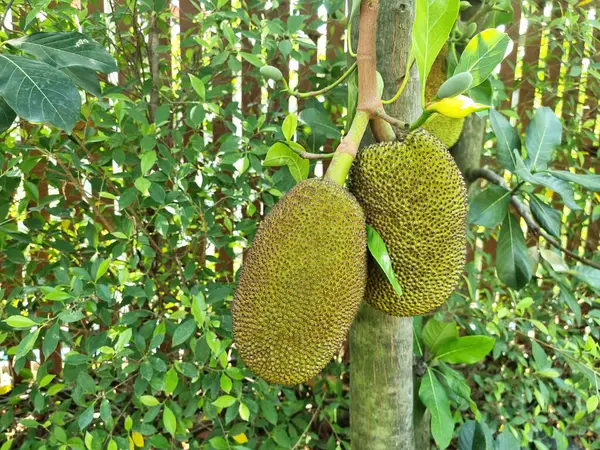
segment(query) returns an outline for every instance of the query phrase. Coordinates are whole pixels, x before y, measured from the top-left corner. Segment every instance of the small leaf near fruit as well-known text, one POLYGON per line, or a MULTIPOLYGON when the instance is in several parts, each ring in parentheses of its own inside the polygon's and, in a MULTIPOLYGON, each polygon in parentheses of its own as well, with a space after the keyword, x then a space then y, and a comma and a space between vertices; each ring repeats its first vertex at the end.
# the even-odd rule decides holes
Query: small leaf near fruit
POLYGON ((377 231, 367 224, 367 241, 369 250, 372 255, 394 289, 394 290, 398 296, 402 296, 402 289, 394 273, 391 260, 385 243, 377 231))

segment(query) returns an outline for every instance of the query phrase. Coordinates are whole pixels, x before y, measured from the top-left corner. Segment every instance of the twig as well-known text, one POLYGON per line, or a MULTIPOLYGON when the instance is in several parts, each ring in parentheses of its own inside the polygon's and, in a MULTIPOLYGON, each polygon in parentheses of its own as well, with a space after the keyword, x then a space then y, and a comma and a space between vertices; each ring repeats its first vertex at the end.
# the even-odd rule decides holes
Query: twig
POLYGON ((150 93, 150 110, 151 120, 154 121, 154 117, 159 104, 159 95, 161 79, 160 76, 160 56, 157 51, 159 44, 158 21, 156 12, 154 12, 151 17, 149 39, 149 44, 147 49, 148 53, 148 58, 150 62, 149 68, 152 81, 152 89, 150 93))
POLYGON ((8 13, 11 9, 14 2, 14 0, 9 0, 8 5, 7 3, 6 8, 4 14, 2 15, 2 19, 0 23, 0 26, 3 28, 7 29, 5 26, 5 22, 8 15, 8 13))
POLYGON ((299 92, 291 90, 285 78, 283 80, 286 89, 290 95, 296 96, 300 98, 309 98, 318 96, 326 93, 332 90, 347 79, 357 68, 357 62, 355 62, 346 71, 342 76, 333 83, 326 87, 316 91, 306 92, 299 92))
POLYGON ((313 414, 311 419, 301 435, 294 446, 290 449, 292 450, 296 450, 304 437, 308 432, 309 431, 312 424, 320 411, 320 407, 318 407, 313 414))
POLYGON ((381 109, 377 111, 377 116, 392 125, 398 128, 403 129, 408 129, 410 125, 407 123, 395 118, 390 116, 382 109, 381 109))
MULTIPOLYGON (((600 263, 595 262, 580 256, 563 247, 559 242, 542 228, 534 219, 528 206, 523 203, 514 193, 511 193, 511 202, 512 204, 526 223, 531 234, 544 237, 552 246, 574 259, 588 266, 600 269, 600 263)), ((510 190, 510 188, 502 177, 489 169, 483 168, 473 169, 467 171, 466 178, 471 181, 480 178, 486 179, 486 180, 510 190)))

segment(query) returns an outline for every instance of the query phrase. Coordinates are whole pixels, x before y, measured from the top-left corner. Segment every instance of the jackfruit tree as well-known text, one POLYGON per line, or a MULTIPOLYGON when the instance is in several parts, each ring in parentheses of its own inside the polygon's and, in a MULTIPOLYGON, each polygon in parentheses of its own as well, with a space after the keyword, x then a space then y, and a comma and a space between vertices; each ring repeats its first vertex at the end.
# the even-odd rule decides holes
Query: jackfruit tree
MULTIPOLYGON (((450 150, 458 141, 466 121, 471 114, 487 115, 493 101, 489 77, 504 57, 510 39, 495 28, 477 30, 487 17, 481 9, 468 24, 459 20, 459 11, 471 9, 470 3, 456 0, 422 1, 410 6, 394 1, 353 1, 349 19, 349 69, 329 88, 349 79, 348 130, 333 156, 308 152, 292 140, 296 117, 289 116, 285 142, 275 144, 265 158, 268 165, 288 165, 299 183, 272 211, 257 234, 241 276, 233 306, 235 333, 242 360, 264 379, 285 384, 300 382, 319 371, 339 348, 350 325, 351 395, 351 432, 353 449, 412 449, 424 444, 430 431, 439 448, 448 447, 454 429, 444 385, 446 376, 435 370, 436 362, 472 364, 480 360, 493 348, 495 340, 482 336, 439 335, 446 326, 432 319, 417 336, 427 333, 428 338, 416 337, 418 358, 427 358, 413 384, 413 318, 441 306, 453 293, 463 272, 467 248, 467 184, 481 177, 494 185, 473 200, 468 222, 486 226, 502 224, 497 258, 505 259, 498 268, 499 279, 518 290, 530 281, 532 273, 522 231, 508 208, 511 201, 533 234, 542 234, 557 250, 566 251, 544 228, 543 207, 531 203, 537 223, 517 196, 524 183, 557 188, 569 203, 566 181, 583 183, 595 189, 595 177, 546 170, 554 148, 560 143, 560 124, 549 110, 539 109, 527 131, 527 159, 521 159, 519 137, 505 118, 493 110, 489 113, 498 139, 498 157, 521 181, 512 191, 502 177, 486 169, 475 167, 450 150), (325 178, 344 186, 349 173, 348 188, 356 198, 345 212, 351 215, 360 204, 368 230, 369 272, 361 274, 362 265, 345 267, 347 281, 339 285, 341 275, 329 265, 356 262, 361 241, 344 238, 345 228, 339 226, 339 201, 331 200, 328 225, 336 230, 326 235, 318 224, 305 236, 305 228, 318 214, 307 197, 300 207, 297 190, 305 191, 308 160, 331 159, 325 178), (379 19, 389 12, 399 16, 402 27, 379 19), (355 320, 358 306, 357 298, 348 301, 348 289, 366 301, 355 320), (359 30, 357 54, 352 49, 351 26, 359 30), (335 248, 328 246, 337 236, 346 241, 335 248), (283 261, 296 259, 302 253, 301 261, 289 267, 283 261), (322 257, 313 246, 328 250, 322 257), (327 312, 336 307, 341 316, 327 312), (294 218, 300 209, 304 220, 294 218), (302 261, 310 261, 310 270, 302 261)), ((320 95, 330 89, 304 93, 293 91, 278 69, 266 65, 260 73, 291 94, 303 98, 320 95)), ((507 13, 510 5, 498 5, 493 11, 507 13)), ((327 204, 328 195, 317 194, 319 205, 327 204)), ((589 268, 598 264, 584 259, 589 268)), ((586 267, 576 272, 585 277, 586 267)))
MULTIPOLYGON (((585 254, 565 245, 565 229, 577 224, 568 213, 591 223, 600 216, 582 192, 600 193, 600 176, 565 162, 565 111, 571 107, 568 96, 583 97, 565 90, 553 109, 532 95, 533 110, 520 115, 502 104, 497 68, 509 50, 513 1, 507 0, 352 0, 346 18, 341 0, 311 2, 346 33, 346 59, 319 62, 307 89, 304 48, 317 48, 307 29, 322 27, 320 21, 300 12, 306 2, 202 0, 123 2, 77 2, 57 0, 50 3, 10 0, 0 17, 0 449, 99 448, 282 449, 424 450, 432 447, 495 450, 529 447, 567 449, 571 436, 581 448, 597 448, 599 332, 600 254, 585 254), (488 264, 485 279, 471 254, 480 246, 488 264), (300 70, 288 70, 291 59, 300 62, 300 70), (479 292, 489 295, 485 312, 479 292), (494 255, 486 247, 498 243, 494 255)), ((586 76, 591 78, 599 69, 586 41, 584 49, 586 76)), ((570 0, 569 24, 589 1, 570 0)), ((600 128, 589 121, 581 125, 581 133, 595 136, 600 128)), ((572 57, 579 48, 570 40, 565 46, 572 57)), ((554 35, 543 32, 545 50, 554 35)), ((567 161, 583 157, 571 151, 567 161)), ((589 19, 594 36, 598 23, 589 19)))

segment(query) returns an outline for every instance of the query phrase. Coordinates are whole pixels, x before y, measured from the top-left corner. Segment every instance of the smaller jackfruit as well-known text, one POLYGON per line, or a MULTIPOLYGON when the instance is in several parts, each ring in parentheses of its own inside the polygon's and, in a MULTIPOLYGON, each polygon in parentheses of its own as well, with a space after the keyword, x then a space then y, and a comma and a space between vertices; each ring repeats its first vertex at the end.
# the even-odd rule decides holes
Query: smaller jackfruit
POLYGON ((263 77, 267 79, 271 79, 275 81, 280 81, 283 79, 283 75, 281 71, 276 67, 268 65, 260 67, 260 72, 263 77))
MULTIPOLYGON (((421 127, 430 133, 435 136, 448 148, 454 146, 460 137, 464 124, 464 119, 454 119, 443 116, 439 114, 435 114, 421 127)), ((427 103, 431 102, 436 96, 441 87, 447 79, 448 66, 447 61, 449 49, 448 44, 446 43, 435 60, 427 80, 425 94, 425 99, 427 103)))
POLYGON ((386 244, 396 277, 402 289, 402 295, 398 296, 386 277, 374 262, 369 264, 369 275, 365 299, 374 307, 394 316, 412 316, 427 313, 444 303, 455 289, 465 264, 467 244, 466 237, 467 202, 466 189, 463 178, 451 155, 438 139, 421 129, 400 137, 398 142, 384 142, 372 145, 360 150, 350 173, 350 191, 355 195, 365 212, 367 223, 378 232, 386 244))
POLYGON ((357 312, 364 295, 367 265, 366 225, 363 212, 354 196, 334 181, 322 179, 309 179, 299 183, 278 202, 261 224, 245 258, 232 306, 233 331, 235 345, 243 361, 254 373, 273 383, 288 385, 300 383, 317 375, 340 348, 357 312))
POLYGON ((422 128, 438 138, 443 143, 446 148, 450 148, 456 144, 460 138, 464 126, 465 118, 457 119, 438 114, 434 114, 423 124, 422 128))

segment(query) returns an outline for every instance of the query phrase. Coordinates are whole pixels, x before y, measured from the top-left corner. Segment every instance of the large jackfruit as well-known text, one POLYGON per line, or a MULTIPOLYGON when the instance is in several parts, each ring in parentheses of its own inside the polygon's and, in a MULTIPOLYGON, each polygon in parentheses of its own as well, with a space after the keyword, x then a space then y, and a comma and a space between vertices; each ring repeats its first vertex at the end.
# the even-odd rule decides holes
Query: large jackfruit
POLYGON ((356 199, 345 189, 332 181, 320 179, 311 179, 300 182, 276 204, 259 228, 245 259, 232 306, 234 342, 242 359, 253 372, 270 382, 287 385, 300 383, 317 375, 331 359, 341 346, 363 299, 367 275, 366 228, 364 215, 356 199))
MULTIPOLYGON (((464 118, 460 119, 447 117, 440 114, 435 114, 421 127, 438 138, 448 149, 456 144, 461 136, 465 120, 464 118)), ((436 95, 442 84, 446 81, 448 68, 447 60, 448 54, 448 43, 441 50, 432 67, 427 80, 425 92, 425 99, 427 103, 431 102, 436 95)))
POLYGON ((375 262, 370 263, 366 295, 366 300, 376 308, 395 316, 414 316, 433 310, 446 301, 455 288, 464 267, 466 255, 466 234, 467 200, 465 183, 453 159, 439 140, 423 129, 401 136, 399 141, 375 144, 361 150, 350 172, 350 191, 355 195, 365 212, 367 222, 380 234, 387 246, 394 271, 403 291, 399 298, 375 262))

